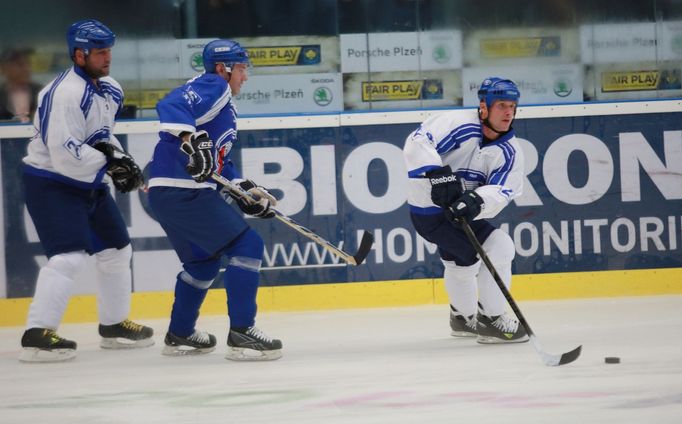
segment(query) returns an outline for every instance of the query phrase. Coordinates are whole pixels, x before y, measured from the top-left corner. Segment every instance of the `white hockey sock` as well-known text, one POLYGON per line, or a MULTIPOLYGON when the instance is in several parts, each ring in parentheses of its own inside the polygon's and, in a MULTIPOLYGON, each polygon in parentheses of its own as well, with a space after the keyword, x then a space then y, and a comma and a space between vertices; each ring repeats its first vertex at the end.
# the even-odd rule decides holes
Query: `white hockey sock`
POLYGON ((444 276, 444 282, 450 303, 458 312, 467 317, 476 314, 477 310, 476 276, 480 267, 480 261, 472 266, 457 266, 455 262, 442 260, 445 267, 444 276))
POLYGON ((57 329, 66 310, 72 290, 75 275, 82 267, 87 256, 84 252, 72 252, 74 253, 59 254, 50 258, 45 266, 41 268, 37 279, 35 293, 29 309, 26 328, 44 328, 57 329))
POLYGON ((119 323, 128 318, 130 311, 130 302, 132 286, 132 280, 130 264, 132 253, 132 246, 128 245, 122 249, 107 249, 95 254, 96 262, 98 289, 97 303, 100 324, 111 325, 119 323))
MULTIPOLYGON (((511 266, 515 251, 513 242, 509 236, 501 230, 497 229, 491 233, 487 240, 482 244, 483 248, 487 254, 506 287, 510 290, 512 277, 511 266)), ((503 314, 506 310, 507 302, 504 296, 487 267, 483 265, 478 276, 478 282, 479 300, 487 316, 495 316, 503 314)))

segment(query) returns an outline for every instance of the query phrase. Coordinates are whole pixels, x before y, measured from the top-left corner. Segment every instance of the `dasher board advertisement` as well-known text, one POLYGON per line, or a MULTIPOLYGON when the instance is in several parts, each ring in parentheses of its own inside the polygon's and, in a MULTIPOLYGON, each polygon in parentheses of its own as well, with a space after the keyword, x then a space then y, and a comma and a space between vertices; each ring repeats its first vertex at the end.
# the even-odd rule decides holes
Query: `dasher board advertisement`
POLYGON ((340 34, 341 69, 343 73, 434 70, 457 69, 462 68, 462 36, 460 31, 453 30, 449 31, 438 31, 354 34, 340 34))

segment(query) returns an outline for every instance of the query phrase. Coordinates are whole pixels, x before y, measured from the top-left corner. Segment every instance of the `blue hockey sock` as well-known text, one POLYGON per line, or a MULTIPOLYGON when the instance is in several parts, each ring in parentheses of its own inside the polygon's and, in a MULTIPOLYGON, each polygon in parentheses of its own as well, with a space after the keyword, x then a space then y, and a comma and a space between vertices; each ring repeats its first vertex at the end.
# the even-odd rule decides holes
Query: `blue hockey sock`
POLYGON ((200 308, 206 295, 208 289, 200 289, 192 286, 185 282, 178 276, 175 289, 175 298, 172 310, 169 331, 177 336, 184 337, 191 335, 194 331, 200 308))
POLYGON ((226 269, 224 276, 225 286, 227 297, 228 312, 231 327, 249 327, 254 325, 257 308, 256 299, 259 281, 259 273, 234 266, 230 264, 226 269))

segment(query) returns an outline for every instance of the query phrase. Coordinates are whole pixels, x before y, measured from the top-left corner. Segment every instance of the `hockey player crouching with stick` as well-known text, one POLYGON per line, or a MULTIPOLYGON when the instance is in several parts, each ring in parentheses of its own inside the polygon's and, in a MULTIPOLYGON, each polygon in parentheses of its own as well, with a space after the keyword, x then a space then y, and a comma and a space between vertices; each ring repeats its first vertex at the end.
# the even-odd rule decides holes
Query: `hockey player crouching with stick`
POLYGON ((457 220, 464 219, 468 222, 508 289, 511 284, 511 266, 515 251, 514 243, 509 236, 486 220, 494 217, 516 197, 521 194, 524 177, 523 156, 512 127, 520 94, 516 85, 510 80, 492 77, 482 82, 478 95, 480 101, 478 111, 469 113, 461 111, 448 112, 429 118, 407 137, 403 152, 409 179, 408 201, 413 225, 420 235, 437 246, 444 268, 444 282, 450 302, 450 324, 453 337, 477 337, 478 343, 505 343, 524 342, 529 340, 525 330, 514 317, 506 312, 506 300, 488 269, 481 266, 481 262, 457 220))
POLYGON ((276 205, 276 199, 252 181, 243 179, 230 159, 233 148, 237 143, 237 113, 232 96, 238 94, 242 85, 248 78, 249 59, 246 50, 232 40, 216 40, 207 44, 202 52, 205 72, 172 91, 157 104, 161 127, 160 136, 150 166, 149 201, 156 218, 165 231, 183 265, 175 283, 175 298, 163 353, 171 356, 207 353, 215 349, 216 336, 195 328, 201 305, 211 284, 219 272, 222 256, 229 258, 224 277, 230 323, 227 338, 228 350, 225 358, 232 360, 272 360, 281 357, 282 341, 269 337, 255 326, 256 304, 260 268, 264 249, 263 240, 247 223, 240 212, 260 218, 271 218, 275 213, 269 208, 276 205), (256 201, 235 198, 231 205, 225 201, 231 196, 217 188, 211 177, 214 172, 237 184, 256 201))

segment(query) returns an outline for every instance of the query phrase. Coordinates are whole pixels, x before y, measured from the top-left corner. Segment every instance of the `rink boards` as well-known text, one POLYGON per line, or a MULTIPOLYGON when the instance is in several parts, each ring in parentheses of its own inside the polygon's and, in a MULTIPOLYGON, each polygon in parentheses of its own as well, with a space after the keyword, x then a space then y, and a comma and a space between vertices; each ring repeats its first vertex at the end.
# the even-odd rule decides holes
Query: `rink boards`
MULTIPOLYGON (((682 291, 682 108, 679 100, 527 107, 520 109, 514 126, 524 153, 527 178, 524 191, 494 222, 511 235, 517 249, 513 294, 520 299, 536 299, 678 293, 682 291)), ((443 272, 434 247, 416 235, 411 226, 405 200, 406 175, 400 150, 405 138, 426 117, 441 110, 274 117, 248 117, 240 120, 239 150, 233 156, 245 175, 272 189, 282 199, 280 210, 349 252, 354 251, 360 230, 373 231, 377 240, 364 265, 350 268, 276 221, 249 221, 266 240, 259 303, 260 310, 294 310, 409 305, 447 302, 440 277, 443 272)), ((22 323, 40 265, 45 262, 35 231, 24 207, 21 186, 21 159, 32 130, 30 126, 0 126, 4 238, 0 279, 0 303, 4 312, 0 324, 11 325, 22 323)), ((169 312, 173 284, 180 265, 162 231, 147 208, 146 194, 141 191, 132 195, 117 195, 133 241, 134 315, 161 318, 169 312)), ((118 124, 114 132, 141 165, 150 160, 158 128, 157 121, 127 121, 118 124)), ((96 320, 91 266, 79 276, 67 321, 96 320)), ((224 291, 213 290, 205 307, 205 313, 224 313, 224 291)), ((471 113, 471 109, 460 109, 453 113, 471 113)))

